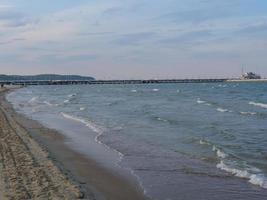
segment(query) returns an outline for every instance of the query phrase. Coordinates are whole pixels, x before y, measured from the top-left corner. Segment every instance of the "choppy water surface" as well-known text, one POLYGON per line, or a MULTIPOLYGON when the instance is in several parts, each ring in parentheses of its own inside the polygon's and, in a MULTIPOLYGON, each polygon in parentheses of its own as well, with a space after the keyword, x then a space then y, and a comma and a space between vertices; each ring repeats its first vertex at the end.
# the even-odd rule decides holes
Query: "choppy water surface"
POLYGON ((10 94, 8 98, 17 110, 47 125, 60 130, 67 136, 69 144, 77 150, 95 159, 103 165, 117 167, 130 171, 142 186, 146 194, 154 199, 263 199, 267 197, 267 84, 261 83, 218 83, 214 84, 179 84, 145 85, 91 85, 69 86, 36 86, 24 88, 10 94))

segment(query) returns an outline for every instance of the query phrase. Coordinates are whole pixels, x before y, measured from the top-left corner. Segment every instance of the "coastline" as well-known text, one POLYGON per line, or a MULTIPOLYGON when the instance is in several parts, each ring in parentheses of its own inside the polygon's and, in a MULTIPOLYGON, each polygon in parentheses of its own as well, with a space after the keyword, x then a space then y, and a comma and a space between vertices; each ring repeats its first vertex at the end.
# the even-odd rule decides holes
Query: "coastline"
MULTIPOLYGON (((130 200, 147 199, 140 188, 136 185, 118 176, 98 165, 93 159, 89 159, 83 155, 73 150, 66 145, 64 136, 59 132, 45 127, 36 121, 29 119, 15 111, 12 106, 5 98, 6 93, 11 90, 9 89, 0 92, 0 104, 3 111, 3 114, 7 116, 6 118, 25 132, 24 136, 29 140, 33 140, 40 149, 47 153, 47 160, 52 163, 54 167, 58 169, 63 177, 65 177, 73 186, 76 190, 75 193, 77 197, 69 197, 72 199, 91 199, 102 200, 100 199, 121 200, 128 199, 130 200)), ((0 191, 6 185, 0 184, 0 191)), ((57 184, 61 185, 60 180, 57 184)))

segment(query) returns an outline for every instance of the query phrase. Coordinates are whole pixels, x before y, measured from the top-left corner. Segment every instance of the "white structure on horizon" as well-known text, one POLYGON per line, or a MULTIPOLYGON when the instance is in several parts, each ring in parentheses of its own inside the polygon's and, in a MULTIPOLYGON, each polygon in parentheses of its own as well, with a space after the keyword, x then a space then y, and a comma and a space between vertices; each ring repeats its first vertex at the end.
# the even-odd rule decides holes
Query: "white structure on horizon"
POLYGON ((251 72, 247 72, 247 73, 242 74, 241 79, 261 79, 261 76, 255 73, 251 72))

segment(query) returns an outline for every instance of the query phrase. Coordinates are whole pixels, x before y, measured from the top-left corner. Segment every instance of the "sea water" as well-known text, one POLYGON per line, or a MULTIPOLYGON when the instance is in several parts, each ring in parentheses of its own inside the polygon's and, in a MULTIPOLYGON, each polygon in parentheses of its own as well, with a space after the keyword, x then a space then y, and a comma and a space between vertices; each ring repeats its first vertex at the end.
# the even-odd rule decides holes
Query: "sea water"
POLYGON ((17 111, 48 126, 60 130, 66 137, 66 142, 72 148, 89 157, 94 159, 100 164, 123 175, 131 176, 143 189, 145 194, 153 199, 179 199, 184 200, 191 199, 267 199, 267 83, 200 83, 198 84, 168 84, 134 85, 79 85, 57 86, 32 86, 23 88, 11 93, 7 97, 17 111))

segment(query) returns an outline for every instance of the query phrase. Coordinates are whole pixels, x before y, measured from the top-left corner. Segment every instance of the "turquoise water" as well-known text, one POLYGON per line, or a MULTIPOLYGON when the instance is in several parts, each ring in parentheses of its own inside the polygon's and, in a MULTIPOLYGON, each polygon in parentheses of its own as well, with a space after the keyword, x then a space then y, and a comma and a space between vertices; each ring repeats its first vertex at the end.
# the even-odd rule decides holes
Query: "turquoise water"
POLYGON ((156 199, 265 199, 267 194, 267 84, 261 83, 213 83, 211 84, 178 84, 146 85, 87 85, 65 86, 33 86, 18 90, 7 97, 18 111, 47 125, 61 130, 69 139, 68 141, 72 147, 86 155, 93 157, 106 166, 117 166, 121 169, 128 170, 143 188, 146 195, 156 199), (105 150, 99 150, 99 145, 105 150))

